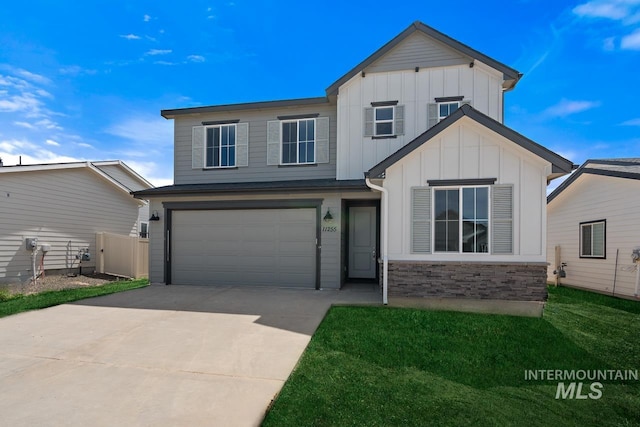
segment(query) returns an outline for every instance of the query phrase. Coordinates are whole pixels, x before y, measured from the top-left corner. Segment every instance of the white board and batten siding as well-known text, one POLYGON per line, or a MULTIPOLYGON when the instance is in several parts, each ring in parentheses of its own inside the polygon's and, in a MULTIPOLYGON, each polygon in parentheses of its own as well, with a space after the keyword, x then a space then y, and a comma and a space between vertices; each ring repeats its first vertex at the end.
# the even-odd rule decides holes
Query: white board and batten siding
MULTIPOLYGON (((174 118, 174 177, 176 185, 224 182, 258 182, 309 179, 336 178, 336 106, 328 104, 322 104, 284 108, 270 108, 180 116, 174 118), (268 163, 268 152, 267 139, 268 122, 278 120, 278 116, 299 115, 312 115, 317 113, 319 118, 328 118, 329 143, 328 160, 316 153, 318 164, 311 166, 280 166, 268 163), (248 126, 248 137, 246 166, 223 169, 205 169, 201 167, 195 167, 193 159, 193 128, 201 126, 203 122, 225 121, 226 120, 239 120, 239 125, 248 126)), ((203 159, 197 163, 203 164, 203 159)))
POLYGON ((27 281, 32 275, 30 251, 25 250, 25 238, 38 238, 38 248, 42 243, 51 244, 51 250, 45 257, 45 270, 56 269, 77 268, 79 262, 74 258, 80 249, 89 248, 92 255, 91 261, 83 262, 83 267, 91 268, 95 266, 96 254, 95 236, 97 232, 108 232, 126 235, 137 235, 137 223, 140 203, 125 191, 117 190, 112 184, 85 168, 78 168, 1 174, 0 182, 0 281, 27 281))
POLYGON ((464 96, 463 100, 479 111, 500 122, 502 121, 502 75, 476 61, 476 65, 471 69, 467 64, 433 68, 422 68, 417 72, 410 70, 369 73, 363 77, 359 73, 341 87, 338 97, 338 118, 339 122, 337 132, 338 148, 337 179, 357 179, 362 177, 362 173, 378 163, 428 129, 428 105, 434 103, 436 98, 452 96, 464 96), (398 105, 404 105, 404 134, 395 138, 375 139, 363 136, 364 111, 374 102, 398 101, 398 105))
POLYGON ((588 174, 583 174, 548 204, 547 252, 550 265, 548 271, 548 281, 554 281, 555 257, 555 248, 558 244, 561 249, 561 262, 566 262, 566 278, 561 278, 561 283, 611 294, 615 280, 615 293, 628 296, 634 296, 636 274, 631 257, 632 249, 640 246, 640 222, 638 218, 640 214, 640 184, 638 180, 588 174), (606 219, 605 241, 606 259, 579 258, 580 232, 580 223, 606 219), (618 249, 618 265, 616 270, 616 253, 618 249))
POLYGON ((550 170, 550 164, 499 135, 465 117, 387 169, 383 186, 389 190, 389 259, 396 260, 480 261, 503 262, 545 262, 545 228, 546 224, 545 203, 546 178, 550 170), (511 222, 513 229, 513 253, 508 255, 497 254, 492 250, 486 254, 452 254, 440 253, 432 254, 414 253, 412 247, 412 189, 427 186, 427 180, 483 179, 481 178, 496 178, 496 185, 513 186, 513 208, 511 222))

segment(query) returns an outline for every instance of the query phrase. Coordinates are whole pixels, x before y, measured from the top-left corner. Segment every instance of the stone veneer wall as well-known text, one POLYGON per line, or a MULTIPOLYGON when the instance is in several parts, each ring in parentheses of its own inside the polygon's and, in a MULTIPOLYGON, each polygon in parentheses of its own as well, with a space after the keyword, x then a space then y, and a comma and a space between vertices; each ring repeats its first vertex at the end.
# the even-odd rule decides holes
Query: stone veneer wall
POLYGON ((547 267, 546 263, 470 263, 448 262, 406 261, 389 261, 388 268, 388 296, 393 297, 425 297, 448 298, 489 299, 525 301, 545 301, 547 297, 547 287, 546 283, 547 267))

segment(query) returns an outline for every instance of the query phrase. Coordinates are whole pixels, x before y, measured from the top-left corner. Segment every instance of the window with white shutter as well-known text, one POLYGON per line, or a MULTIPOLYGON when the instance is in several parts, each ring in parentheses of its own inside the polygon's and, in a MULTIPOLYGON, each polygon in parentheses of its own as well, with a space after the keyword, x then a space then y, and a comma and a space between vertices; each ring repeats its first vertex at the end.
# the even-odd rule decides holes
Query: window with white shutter
POLYGON ((224 123, 222 124, 196 126, 192 128, 192 169, 217 169, 241 167, 248 166, 248 123, 224 123))
POLYGON ((304 117, 300 118, 293 118, 267 122, 267 165, 301 165, 306 164, 329 163, 329 117, 319 117, 309 118, 304 117))
POLYGON ((392 138, 404 134, 405 112, 404 105, 397 105, 398 101, 386 101, 382 102, 372 102, 370 107, 364 108, 364 123, 363 136, 381 139, 384 138, 392 138))
POLYGON ((412 189, 411 213, 412 217, 411 242, 412 253, 478 253, 513 254, 513 185, 477 186, 439 187, 417 187, 412 189))

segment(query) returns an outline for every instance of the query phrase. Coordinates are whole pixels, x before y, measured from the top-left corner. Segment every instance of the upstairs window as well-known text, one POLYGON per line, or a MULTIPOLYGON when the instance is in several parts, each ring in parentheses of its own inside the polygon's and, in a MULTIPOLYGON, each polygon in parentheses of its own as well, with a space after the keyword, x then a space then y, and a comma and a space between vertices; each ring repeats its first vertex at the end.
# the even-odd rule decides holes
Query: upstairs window
POLYGON ((267 165, 280 166, 291 166, 324 164, 330 162, 329 143, 329 117, 321 117, 316 113, 303 115, 287 116, 278 116, 278 120, 267 121, 267 165))
POLYGON ((191 157, 192 161, 192 169, 199 169, 213 171, 224 169, 233 169, 237 167, 248 167, 249 149, 248 145, 249 123, 241 123, 237 120, 226 120, 224 121, 202 122, 202 126, 193 126, 192 131, 191 157))
POLYGON ((364 130, 363 135, 374 139, 393 138, 404 134, 404 105, 397 105, 398 101, 385 101, 381 102, 372 102, 370 107, 364 108, 364 130))
POLYGON ((282 121, 282 164, 302 164, 315 162, 315 119, 302 119, 294 120, 282 121))
POLYGON ((464 104, 470 104, 470 101, 464 100, 464 96, 452 96, 448 97, 434 98, 435 102, 427 104, 427 113, 428 129, 434 126, 439 122, 443 120, 454 112, 464 104))
POLYGON ((209 126, 205 127, 206 131, 205 158, 205 168, 214 168, 235 167, 236 163, 236 124, 231 125, 209 126))
POLYGON ((394 135, 394 109, 393 105, 388 107, 374 107, 374 136, 387 136, 394 135))
POLYGON ((598 221, 586 222, 580 224, 580 258, 606 258, 605 244, 606 224, 606 220, 600 220, 598 221))
POLYGON ((458 102, 441 102, 443 103, 438 103, 438 121, 442 120, 448 116, 460 107, 460 103, 458 102))

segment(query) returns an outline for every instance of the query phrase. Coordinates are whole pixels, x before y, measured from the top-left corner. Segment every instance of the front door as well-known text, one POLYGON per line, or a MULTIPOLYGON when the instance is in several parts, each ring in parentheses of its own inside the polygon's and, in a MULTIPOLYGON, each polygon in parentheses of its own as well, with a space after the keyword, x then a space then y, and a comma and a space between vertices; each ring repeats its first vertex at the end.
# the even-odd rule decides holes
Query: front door
POLYGON ((370 279, 376 279, 377 254, 376 249, 377 245, 376 232, 377 223, 376 218, 376 206, 353 206, 349 208, 348 220, 349 236, 349 247, 348 272, 349 278, 370 279))

